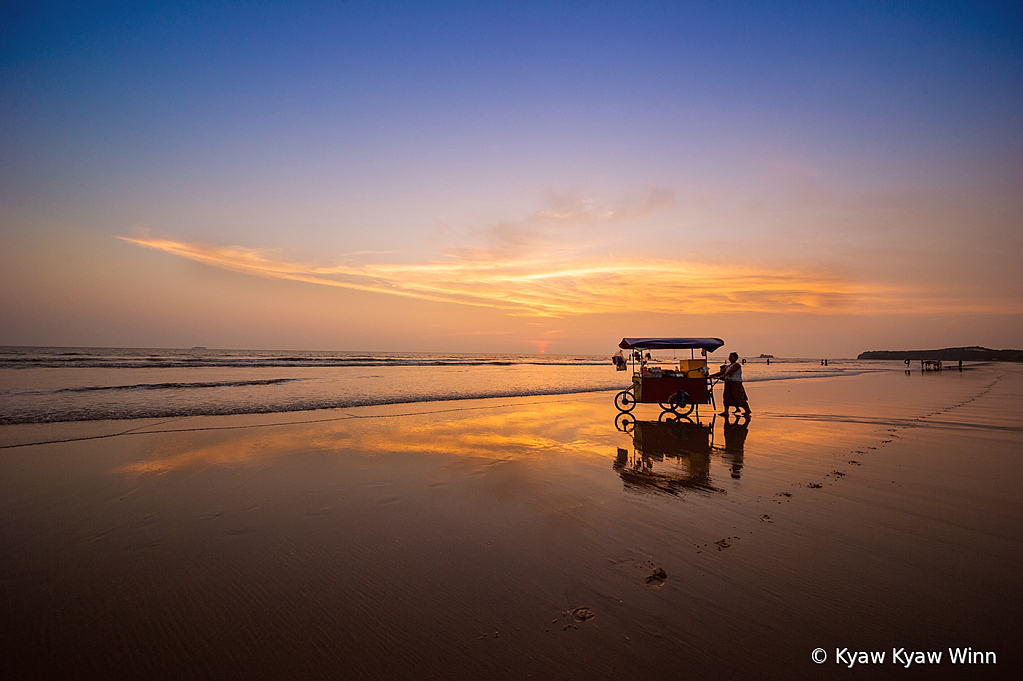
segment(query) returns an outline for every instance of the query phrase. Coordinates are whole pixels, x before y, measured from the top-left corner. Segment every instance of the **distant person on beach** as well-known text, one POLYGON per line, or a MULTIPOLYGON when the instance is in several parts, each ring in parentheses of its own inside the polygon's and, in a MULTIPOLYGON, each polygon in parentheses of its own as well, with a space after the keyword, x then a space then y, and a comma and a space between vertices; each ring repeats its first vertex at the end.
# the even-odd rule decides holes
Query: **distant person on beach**
POLYGON ((730 408, 742 409, 745 416, 749 416, 751 412, 742 381, 742 368, 737 353, 733 352, 728 355, 729 363, 718 372, 711 376, 711 378, 720 378, 724 383, 723 397, 724 409, 719 415, 727 416, 730 408))

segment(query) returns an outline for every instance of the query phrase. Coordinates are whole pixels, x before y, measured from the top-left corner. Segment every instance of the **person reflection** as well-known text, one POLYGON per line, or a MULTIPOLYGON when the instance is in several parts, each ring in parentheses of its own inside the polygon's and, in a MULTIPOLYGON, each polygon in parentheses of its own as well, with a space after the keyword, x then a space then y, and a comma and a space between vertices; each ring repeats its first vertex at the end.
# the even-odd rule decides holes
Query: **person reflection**
POLYGON ((740 479, 743 466, 744 447, 748 431, 749 420, 737 418, 733 423, 726 419, 723 426, 724 442, 725 440, 723 458, 731 464, 731 478, 740 479))

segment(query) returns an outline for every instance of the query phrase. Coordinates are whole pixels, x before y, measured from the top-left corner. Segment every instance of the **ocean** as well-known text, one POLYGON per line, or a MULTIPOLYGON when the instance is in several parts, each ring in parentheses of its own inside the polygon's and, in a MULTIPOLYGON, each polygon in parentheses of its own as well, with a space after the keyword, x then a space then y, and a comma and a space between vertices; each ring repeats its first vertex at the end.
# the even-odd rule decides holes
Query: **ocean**
MULTIPOLYGON (((192 349, 140 349, 53 347, 0 347, 0 424, 18 424, 285 412, 433 401, 563 394, 619 390, 631 386, 631 372, 616 372, 610 360, 614 347, 604 356, 582 355, 255 351, 192 349)), ((818 360, 796 359, 749 359, 744 367, 745 382, 859 375, 866 372, 905 370, 900 361, 829 360, 826 367, 818 360)), ((673 365, 673 351, 655 353, 655 364, 673 365)), ((711 358, 711 369, 725 361, 723 356, 711 358)))

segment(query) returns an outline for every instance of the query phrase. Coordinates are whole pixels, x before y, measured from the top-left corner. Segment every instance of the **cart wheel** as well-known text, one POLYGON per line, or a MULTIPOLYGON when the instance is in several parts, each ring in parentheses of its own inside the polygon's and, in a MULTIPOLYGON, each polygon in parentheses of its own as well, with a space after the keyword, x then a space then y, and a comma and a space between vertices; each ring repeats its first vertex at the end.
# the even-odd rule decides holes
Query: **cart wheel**
POLYGON ((631 391, 627 389, 620 392, 615 396, 615 405, 621 412, 629 412, 635 407, 636 401, 631 391))
POLYGON ((629 433, 634 430, 636 421, 634 416, 627 412, 620 412, 615 419, 615 425, 616 429, 622 432, 629 433))
POLYGON ((670 398, 669 403, 673 412, 679 416, 688 416, 693 410, 695 405, 690 400, 688 395, 684 392, 681 391, 676 393, 670 398))
POLYGON ((673 423, 679 421, 680 417, 674 411, 668 410, 664 410, 659 416, 658 420, 663 423, 673 423))

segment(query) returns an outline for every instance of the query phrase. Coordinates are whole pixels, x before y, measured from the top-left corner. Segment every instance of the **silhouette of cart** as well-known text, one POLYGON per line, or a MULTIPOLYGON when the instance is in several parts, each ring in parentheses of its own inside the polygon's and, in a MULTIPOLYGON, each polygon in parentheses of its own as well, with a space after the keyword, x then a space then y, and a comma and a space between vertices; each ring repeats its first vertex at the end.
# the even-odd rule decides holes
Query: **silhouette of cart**
POLYGON ((615 394, 615 405, 622 412, 631 412, 639 403, 657 403, 662 409, 662 418, 669 414, 673 416, 686 416, 701 404, 713 404, 713 393, 708 375, 706 356, 697 358, 695 352, 699 350, 710 353, 724 345, 723 340, 716 338, 624 338, 618 346, 624 350, 629 350, 633 373, 632 387, 615 394), (656 366, 649 360, 649 350, 665 350, 690 349, 691 360, 680 360, 677 368, 666 369, 656 366))
POLYGON ((623 413, 628 418, 624 430, 633 434, 635 454, 631 456, 627 449, 619 448, 612 468, 618 473, 629 490, 665 493, 677 496, 690 491, 705 492, 721 492, 725 491, 712 484, 711 471, 711 457, 713 449, 713 427, 692 422, 688 419, 674 419, 666 421, 635 421, 623 413))

